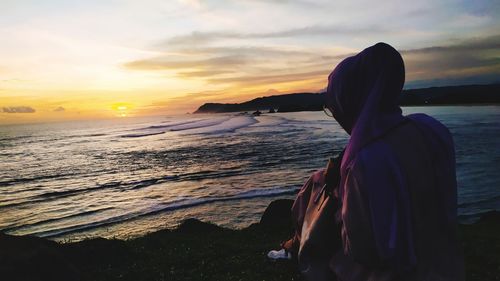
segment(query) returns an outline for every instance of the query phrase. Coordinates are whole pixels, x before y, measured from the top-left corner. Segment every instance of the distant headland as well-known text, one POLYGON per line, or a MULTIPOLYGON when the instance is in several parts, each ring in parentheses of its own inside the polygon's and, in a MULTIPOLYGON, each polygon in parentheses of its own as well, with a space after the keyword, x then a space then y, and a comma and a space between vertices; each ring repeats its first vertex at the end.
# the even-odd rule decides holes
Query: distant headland
MULTIPOLYGON (((403 106, 445 105, 453 105, 464 104, 468 105, 479 104, 500 104, 500 84, 491 84, 487 85, 471 85, 455 86, 435 87, 403 90, 399 103, 403 106)), ((252 100, 241 103, 206 103, 199 107, 194 113, 213 113, 236 112, 250 111, 259 110, 264 111, 271 110, 281 112, 314 111, 318 111, 322 110, 326 93, 322 93, 298 93, 278 95, 257 98, 252 100)))

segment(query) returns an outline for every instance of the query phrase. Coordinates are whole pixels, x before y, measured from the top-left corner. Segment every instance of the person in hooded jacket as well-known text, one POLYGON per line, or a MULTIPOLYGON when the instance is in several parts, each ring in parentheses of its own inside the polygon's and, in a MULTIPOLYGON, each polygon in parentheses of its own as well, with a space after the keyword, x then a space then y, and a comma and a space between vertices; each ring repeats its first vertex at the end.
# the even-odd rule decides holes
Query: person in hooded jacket
MULTIPOLYGON (((398 103, 405 79, 404 63, 400 53, 388 44, 378 43, 340 62, 328 78, 325 111, 334 118, 350 136, 339 166, 340 179, 334 193, 339 206, 332 216, 340 232, 341 245, 328 256, 328 268, 339 281, 378 281, 407 280, 430 281, 447 280, 459 281, 464 280, 463 258, 457 237, 457 187, 456 183, 454 145, 451 135, 445 126, 431 117, 424 114, 403 115, 398 103)), ((292 210, 295 221, 305 213, 308 206, 299 195, 292 210)), ((284 245, 284 249, 300 254, 300 225, 297 236, 284 245)))

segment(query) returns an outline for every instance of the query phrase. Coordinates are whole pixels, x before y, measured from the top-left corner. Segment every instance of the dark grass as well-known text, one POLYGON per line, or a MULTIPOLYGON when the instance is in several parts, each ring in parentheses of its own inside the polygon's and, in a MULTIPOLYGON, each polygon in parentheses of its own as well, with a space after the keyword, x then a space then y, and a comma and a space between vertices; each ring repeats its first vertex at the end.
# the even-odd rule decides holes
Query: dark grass
POLYGON ((283 261, 273 262, 268 260, 266 255, 269 250, 279 247, 279 242, 287 238, 289 231, 285 228, 275 228, 263 227, 257 224, 242 230, 230 230, 193 221, 190 221, 192 227, 189 229, 165 230, 153 233, 140 238, 125 241, 115 241, 114 249, 107 251, 101 251, 105 256, 95 260, 87 259, 90 253, 88 244, 95 243, 91 240, 67 245, 67 251, 75 263, 79 264, 85 280, 300 280, 293 261, 283 261))
POLYGON ((500 220, 497 212, 495 217, 492 216, 490 219, 483 219, 477 223, 470 225, 460 225, 459 232, 463 244, 465 258, 466 280, 470 281, 471 280, 500 280, 500 220))

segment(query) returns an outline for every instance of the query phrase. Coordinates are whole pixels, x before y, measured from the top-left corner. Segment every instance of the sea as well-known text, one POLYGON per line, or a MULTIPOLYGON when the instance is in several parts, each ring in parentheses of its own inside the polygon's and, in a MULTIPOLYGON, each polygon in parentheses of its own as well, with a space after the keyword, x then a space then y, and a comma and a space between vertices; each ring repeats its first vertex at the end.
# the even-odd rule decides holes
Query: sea
MULTIPOLYGON (((0 126, 0 231, 15 235, 34 235, 64 242, 96 237, 128 239, 164 228, 173 228, 186 218, 196 218, 234 229, 243 228, 258 221, 266 207, 271 201, 282 198, 294 199, 297 191, 312 173, 326 165, 328 158, 338 154, 347 143, 348 136, 333 119, 320 112, 296 112, 292 113, 265 113, 260 116, 240 113, 220 114, 189 114, 178 116, 119 118, 111 120, 69 122, 42 124, 0 126)), ((422 112, 432 116, 446 125, 452 133, 456 148, 459 217, 462 223, 474 222, 482 213, 492 210, 500 210, 500 106, 436 106, 403 108, 404 114, 422 112)))

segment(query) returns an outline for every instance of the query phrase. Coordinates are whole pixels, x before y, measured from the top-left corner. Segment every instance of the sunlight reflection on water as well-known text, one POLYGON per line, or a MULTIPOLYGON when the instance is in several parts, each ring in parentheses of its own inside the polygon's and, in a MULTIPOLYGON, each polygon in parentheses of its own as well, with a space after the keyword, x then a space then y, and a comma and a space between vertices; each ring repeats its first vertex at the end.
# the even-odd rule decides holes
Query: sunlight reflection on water
MULTIPOLYGON (((173 117, 142 118, 35 125, 0 126, 1 169, 0 188, 0 229, 13 234, 33 234, 61 239, 79 239, 86 236, 127 237, 175 225, 184 218, 194 217, 231 227, 243 227, 257 221, 268 203, 278 198, 290 198, 312 171, 323 167, 329 157, 340 151, 347 141, 347 136, 334 121, 320 112, 302 112, 264 115, 256 117, 231 114, 215 115, 189 115, 173 117)), ((457 154, 457 174, 459 185, 459 211, 465 221, 481 211, 500 208, 500 181, 496 164, 500 159, 500 106, 452 106, 447 107, 412 107, 404 109, 405 113, 423 112, 433 116, 448 126, 455 139, 457 154)))

